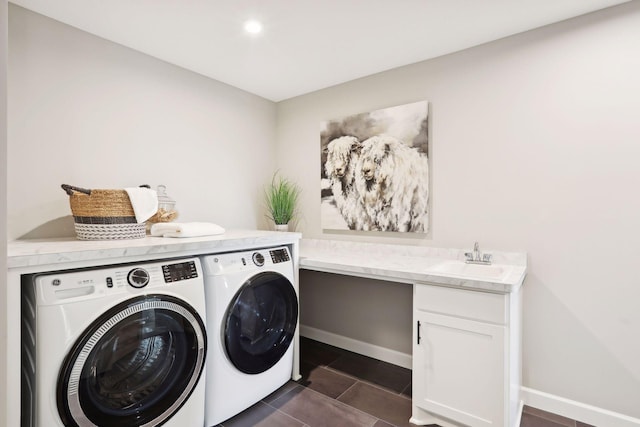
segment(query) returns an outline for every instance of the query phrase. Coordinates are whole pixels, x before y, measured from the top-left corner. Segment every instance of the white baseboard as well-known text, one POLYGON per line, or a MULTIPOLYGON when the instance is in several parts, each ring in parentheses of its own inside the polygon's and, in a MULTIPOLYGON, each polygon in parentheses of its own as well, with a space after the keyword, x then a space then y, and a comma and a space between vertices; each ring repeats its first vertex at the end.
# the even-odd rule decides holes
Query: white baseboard
POLYGON ((599 427, 640 427, 640 419, 636 418, 568 399, 525 387, 521 387, 521 395, 523 400, 526 405, 549 412, 576 420, 599 427))
POLYGON ((390 363, 391 364, 410 369, 412 369, 412 355, 403 353, 382 347, 329 332, 300 324, 300 335, 305 337, 360 354, 390 363))

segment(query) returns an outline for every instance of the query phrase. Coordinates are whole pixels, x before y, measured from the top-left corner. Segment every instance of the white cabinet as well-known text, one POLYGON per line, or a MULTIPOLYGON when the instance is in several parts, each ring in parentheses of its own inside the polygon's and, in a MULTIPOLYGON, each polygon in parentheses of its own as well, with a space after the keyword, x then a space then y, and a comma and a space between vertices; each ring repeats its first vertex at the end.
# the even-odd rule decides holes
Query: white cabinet
POLYGON ((423 284, 414 284, 413 411, 411 422, 422 425, 435 423, 442 426, 503 427, 514 427, 519 423, 520 347, 519 293, 501 294, 423 284))

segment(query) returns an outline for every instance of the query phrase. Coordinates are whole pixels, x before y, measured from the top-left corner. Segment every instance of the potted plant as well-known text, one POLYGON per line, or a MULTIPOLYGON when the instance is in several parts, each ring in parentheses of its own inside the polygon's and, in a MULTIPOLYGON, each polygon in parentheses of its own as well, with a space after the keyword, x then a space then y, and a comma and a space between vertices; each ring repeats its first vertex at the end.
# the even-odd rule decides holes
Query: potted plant
POLYGON ((265 199, 268 211, 268 216, 275 224, 276 231, 284 231, 288 230, 288 224, 294 217, 297 211, 297 204, 300 192, 300 188, 288 179, 281 176, 276 172, 273 177, 270 185, 265 188, 265 199))

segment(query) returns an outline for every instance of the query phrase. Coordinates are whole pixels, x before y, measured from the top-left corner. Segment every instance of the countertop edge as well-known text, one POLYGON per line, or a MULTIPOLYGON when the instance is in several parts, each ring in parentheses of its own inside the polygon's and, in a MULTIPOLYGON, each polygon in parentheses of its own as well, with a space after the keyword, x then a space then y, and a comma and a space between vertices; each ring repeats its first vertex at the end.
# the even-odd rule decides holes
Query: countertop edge
POLYGON ((512 268, 511 273, 501 281, 482 278, 466 277, 429 270, 430 266, 446 261, 457 260, 461 250, 429 247, 419 248, 380 244, 361 244, 350 241, 319 241, 302 239, 301 243, 299 265, 300 269, 347 275, 414 284, 428 284, 472 290, 505 294, 517 292, 523 284, 527 272, 526 253, 497 253, 500 259, 513 261, 509 264, 512 268), (354 254, 367 253, 366 258, 350 257, 344 250, 354 254), (371 249, 378 250, 376 254, 371 253, 371 249), (358 249, 368 249, 363 251, 358 249))
POLYGON ((489 281, 457 277, 435 274, 419 273, 415 273, 399 270, 391 270, 383 267, 379 268, 362 267, 356 265, 342 264, 316 260, 304 257, 300 257, 299 269, 314 271, 337 274, 343 274, 358 277, 364 277, 403 283, 410 284, 427 284, 458 288, 479 291, 491 292, 504 294, 513 293, 519 290, 523 283, 526 273, 523 272, 521 279, 514 283, 498 283, 489 281))
POLYGON ((8 270, 56 265, 64 266, 65 263, 99 261, 108 262, 115 259, 126 257, 159 256, 168 257, 179 254, 212 253, 283 244, 296 244, 301 238, 301 233, 254 230, 230 230, 223 234, 210 236, 179 238, 147 237, 141 239, 135 239, 115 241, 83 241, 72 238, 58 239, 16 240, 7 243, 7 266, 8 270))

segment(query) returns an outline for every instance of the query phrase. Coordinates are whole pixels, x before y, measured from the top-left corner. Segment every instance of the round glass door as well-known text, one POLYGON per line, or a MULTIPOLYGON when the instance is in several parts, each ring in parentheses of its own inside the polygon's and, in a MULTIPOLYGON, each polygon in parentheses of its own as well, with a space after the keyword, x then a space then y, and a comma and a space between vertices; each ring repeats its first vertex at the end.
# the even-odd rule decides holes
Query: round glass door
POLYGON ((163 424, 181 407, 191 394, 202 372, 206 350, 206 338, 205 327, 198 313, 189 305, 179 299, 164 295, 149 295, 132 299, 115 306, 94 322, 77 341, 65 360, 59 376, 57 391, 58 409, 65 426, 158 426, 163 424))
POLYGON ((236 368, 245 373, 256 374, 266 371, 277 363, 285 353, 292 342, 297 322, 298 312, 298 303, 296 293, 290 281, 282 275, 274 272, 264 272, 254 276, 245 282, 232 301, 227 310, 225 318, 224 337, 226 352, 230 360, 236 368))

